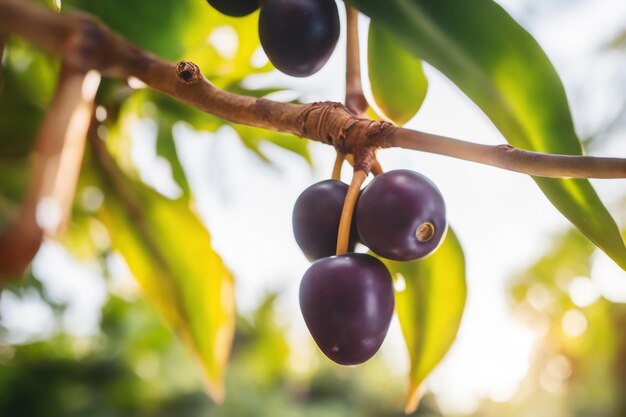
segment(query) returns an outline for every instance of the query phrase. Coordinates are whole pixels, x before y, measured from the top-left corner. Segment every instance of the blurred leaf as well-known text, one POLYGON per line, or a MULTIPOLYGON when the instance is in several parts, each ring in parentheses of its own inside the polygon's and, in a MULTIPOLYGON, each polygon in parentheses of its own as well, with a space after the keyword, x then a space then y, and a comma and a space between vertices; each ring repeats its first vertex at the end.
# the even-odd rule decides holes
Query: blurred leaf
MULTIPOLYGON (((564 381, 558 400, 563 410, 550 413, 566 415, 591 415, 597 410, 616 410, 608 414, 622 415, 624 384, 624 345, 620 346, 620 340, 624 340, 624 321, 625 305, 608 301, 600 283, 605 278, 607 271, 599 272, 593 271, 594 258, 599 255, 595 246, 579 232, 573 228, 553 238, 550 250, 522 271, 515 279, 510 288, 516 316, 522 318, 530 328, 536 332, 535 348, 530 359, 531 369, 523 384, 527 386, 525 394, 517 394, 518 398, 537 398, 537 392, 544 392, 545 386, 541 382, 541 375, 554 366, 555 360, 565 364, 568 374, 573 375, 564 381), (567 316, 579 318, 585 326, 573 335, 566 321, 567 316), (586 300, 579 298, 581 286, 585 283, 589 286, 584 292, 586 300), (527 388, 535 385, 534 392, 527 388)), ((551 409, 549 405, 542 404, 541 409, 551 409)), ((529 412, 532 416, 538 412, 529 412)))
POLYGON ((290 370, 288 359, 289 353, 289 344, 286 337, 286 328, 277 324, 276 302, 279 294, 269 293, 255 310, 251 321, 246 320, 240 316, 237 327, 237 334, 233 351, 233 367, 230 368, 233 373, 244 373, 247 382, 255 389, 275 389, 278 384, 285 380, 290 370))
POLYGON ((264 140, 296 154, 302 157, 310 164, 312 163, 311 157, 308 148, 308 141, 289 134, 278 132, 242 125, 233 125, 233 127, 238 134, 243 144, 249 149, 259 156, 263 160, 270 163, 270 160, 261 149, 261 145, 264 140))
POLYGON ((622 31, 618 33, 606 44, 605 48, 608 49, 626 50, 626 30, 622 30, 622 31))
POLYGON ((200 131, 214 132, 227 123, 227 122, 210 114, 201 111, 172 98, 156 92, 146 91, 145 97, 139 97, 140 99, 154 104, 155 108, 152 114, 140 113, 145 117, 163 117, 168 118, 173 124, 177 121, 183 121, 187 123, 197 130, 200 131))
POLYGON ((148 50, 165 59, 172 60, 185 59, 193 61, 200 66, 204 74, 220 87, 242 79, 253 72, 265 72, 271 70, 271 65, 267 64, 260 67, 253 65, 252 56, 260 47, 257 24, 258 18, 257 12, 242 18, 234 18, 222 15, 211 8, 205 1, 187 0, 154 3, 148 0, 134 0, 130 3, 122 0, 64 0, 64 7, 77 8, 95 14, 116 32, 138 46, 148 50))
POLYGON ((59 11, 61 10, 62 4, 62 0, 46 0, 45 3, 52 9, 58 12, 59 11))
POLYGON ((59 12, 62 5, 62 0, 33 0, 34 2, 45 6, 55 11, 59 12))
POLYGON ((186 29, 186 21, 195 18, 193 2, 184 0, 173 2, 161 2, 157 3, 145 0, 134 0, 130 2, 119 0, 64 0, 64 9, 77 8, 96 15, 113 30, 140 47, 148 50, 163 58, 173 60, 178 58, 184 51, 182 39, 186 29))
POLYGON ((31 165, 27 159, 10 159, 0 158, 0 230, 11 220, 18 215, 20 207, 25 195, 30 178, 31 170, 31 165))
POLYGON ((269 95, 275 93, 286 90, 283 88, 278 88, 272 87, 256 89, 251 89, 243 87, 239 84, 235 83, 225 88, 229 92, 242 95, 246 95, 258 98, 261 98, 269 95))
MULTIPOLYGON (((511 287, 511 292, 515 301, 521 303, 528 298, 528 293, 532 286, 538 284, 555 295, 560 287, 567 287, 572 278, 590 275, 591 265, 590 257, 596 247, 576 229, 571 229, 562 235, 551 238, 550 250, 518 276, 511 287)), ((573 307, 568 293, 559 294, 560 299, 556 301, 568 307, 573 307)))
POLYGON ((184 170, 180 161, 178 155, 172 132, 173 126, 172 122, 163 118, 157 119, 158 124, 156 148, 157 155, 161 156, 168 160, 171 166, 172 170, 173 179, 179 186, 183 192, 183 196, 188 199, 190 196, 190 189, 184 170))
POLYGON ((18 203, 22 201, 31 175, 31 165, 28 160, 18 159, 8 159, 0 158, 0 195, 3 195, 12 201, 18 203))
POLYGON ((3 64, 0 68, 2 75, 0 83, 0 157, 24 157, 29 154, 33 144, 34 136, 41 121, 45 110, 55 90, 58 70, 58 60, 35 49, 18 39, 11 39, 6 45, 5 55, 3 64))
MULTIPOLYGON (((268 62, 260 66, 256 65, 253 58, 262 50, 258 34, 258 11, 242 18, 232 18, 224 16, 214 11, 203 2, 199 2, 203 7, 203 13, 193 19, 193 23, 196 27, 195 32, 199 33, 206 32, 202 37, 186 43, 188 47, 185 53, 185 58, 194 62, 200 66, 204 75, 220 88, 229 89, 234 85, 238 85, 243 79, 252 74, 268 72, 274 67, 268 62)), ((193 27, 190 26, 189 34, 194 33, 193 27)))
POLYGON ((433 254, 421 260, 408 262, 399 262, 382 259, 396 280, 396 309, 408 350, 411 364, 410 373, 410 384, 407 397, 406 409, 407 413, 414 412, 420 399, 423 381, 444 357, 455 339, 462 317, 466 299, 466 280, 465 261, 462 248, 451 228, 449 228, 443 243, 433 254))
MULTIPOLYGON (((512 145, 525 149, 559 154, 580 155, 582 150, 574 128, 564 89, 558 75, 547 57, 534 39, 499 6, 491 0, 462 1, 458 0, 391 0, 383 2, 375 0, 351 0, 350 2, 390 32, 400 44, 441 71, 463 90, 487 115, 512 145)), ((580 230, 624 269, 626 269, 626 247, 615 222, 587 180, 534 178, 551 202, 580 230)))
POLYGON ((423 71, 421 60, 417 58, 393 39, 383 27, 373 21, 369 26, 368 47, 368 58, 369 78, 375 102, 385 114, 389 118, 397 124, 402 125, 410 120, 420 108, 425 98, 428 86, 428 82, 423 71))
POLYGON ((114 247, 122 254, 147 297, 199 361, 206 377, 208 391, 217 402, 221 401, 223 394, 223 380, 233 336, 235 311, 233 277, 217 253, 212 249, 210 236, 185 199, 173 201, 165 198, 152 189, 133 179, 124 175, 110 158, 101 149, 98 154, 101 187, 105 190, 105 200, 98 216, 107 229, 114 247))

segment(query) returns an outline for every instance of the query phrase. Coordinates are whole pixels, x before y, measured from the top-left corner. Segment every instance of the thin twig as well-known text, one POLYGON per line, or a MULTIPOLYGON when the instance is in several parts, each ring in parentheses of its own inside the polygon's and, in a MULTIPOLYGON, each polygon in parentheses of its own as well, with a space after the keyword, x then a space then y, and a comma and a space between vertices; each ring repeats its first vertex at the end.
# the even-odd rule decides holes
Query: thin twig
POLYGON ((363 93, 362 86, 361 72, 359 35, 358 30, 358 11, 352 7, 345 3, 347 22, 346 59, 346 87, 345 104, 347 108, 357 116, 360 117, 364 115, 368 105, 367 101, 363 93))
POLYGON ((346 253, 349 247, 350 234, 353 215, 359 193, 362 185, 368 175, 368 171, 361 168, 356 168, 343 205, 338 232, 338 238, 337 242, 336 255, 340 255, 346 253))
POLYGON ((508 145, 491 146, 473 143, 437 135, 402 128, 398 128, 392 140, 395 146, 453 157, 539 177, 566 178, 626 178, 626 159, 616 158, 549 154, 522 150, 508 145))
POLYGON ((79 68, 100 70, 105 76, 120 78, 136 77, 149 86, 201 110, 229 121, 288 133, 329 144, 346 153, 353 153, 366 147, 399 147, 450 156, 540 177, 605 178, 626 178, 626 159, 547 154, 526 151, 508 146, 488 146, 396 127, 388 123, 357 117, 339 103, 316 103, 305 105, 278 102, 228 93, 217 88, 204 78, 197 67, 190 63, 181 63, 177 67, 137 48, 113 33, 103 25, 82 15, 59 14, 22 0, 0 0, 0 34, 15 34, 43 49, 62 56, 79 68))
POLYGON ((343 163, 346 159, 346 154, 342 152, 338 151, 336 153, 336 158, 334 164, 331 179, 339 181, 341 178, 341 170, 343 163))

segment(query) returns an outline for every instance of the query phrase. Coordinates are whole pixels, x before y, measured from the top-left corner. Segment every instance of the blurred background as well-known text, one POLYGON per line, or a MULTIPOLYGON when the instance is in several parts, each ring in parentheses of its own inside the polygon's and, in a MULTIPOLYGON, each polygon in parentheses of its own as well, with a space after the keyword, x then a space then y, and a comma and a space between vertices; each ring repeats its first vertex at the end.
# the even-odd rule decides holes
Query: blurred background
MULTIPOLYGON (((238 310, 236 335, 227 377, 225 403, 219 408, 204 395, 201 378, 192 358, 143 297, 123 258, 112 249, 106 231, 96 220, 82 221, 81 213, 88 213, 103 200, 102 192, 89 186, 79 189, 74 223, 65 242, 45 242, 26 278, 12 281, 0 294, 0 417, 79 416, 401 416, 408 362, 399 326, 395 320, 382 350, 373 360, 361 366, 345 368, 331 363, 316 349, 300 315, 297 298, 300 278, 309 265, 292 238, 291 209, 299 193, 312 183, 330 177, 335 153, 330 147, 224 125, 175 105, 171 100, 147 92, 139 99, 109 81, 102 89, 121 103, 120 116, 104 106, 99 109, 102 120, 117 117, 124 122, 109 127, 114 147, 129 149, 130 161, 123 161, 139 178, 170 199, 186 192, 178 179, 185 175, 197 209, 212 235, 213 245, 235 275, 238 310), (163 107, 177 116, 164 129, 174 149, 163 148, 163 107), (166 153, 174 152, 181 165, 172 164, 166 153)), ((426 383, 426 395, 415 415, 428 416, 626 416, 626 274, 567 223, 529 177, 469 163, 411 151, 383 150, 378 154, 384 169, 409 168, 422 172, 437 184, 446 198, 449 220, 464 247, 467 264, 468 300, 456 343, 426 383)), ((578 132, 588 154, 626 157, 626 3, 619 0, 500 0, 500 4, 537 39, 555 65, 565 85, 578 132)), ((186 44, 159 44, 161 55, 173 60, 183 56, 193 58, 217 86, 284 100, 343 100, 344 34, 328 64, 312 78, 294 79, 268 69, 267 60, 255 43, 242 66, 240 50, 251 47, 244 28, 209 11, 206 44, 197 50, 178 51, 186 44)), ((429 89, 423 108, 407 127, 488 144, 506 142, 482 112, 442 75, 426 65, 429 89)), ((26 79, 40 83, 27 94, 36 108, 13 120, 34 130, 30 117, 42 111, 54 88, 55 61, 18 41, 11 41, 4 55, 4 95, 26 79)), ((626 225, 626 180, 592 181, 619 225, 626 225)), ((103 8, 96 11, 114 28, 123 28, 124 13, 103 8)), ((0 212, 11 211, 9 197, 0 196, 0 212)), ((66 4, 90 9, 89 2, 73 1, 66 4)), ((367 19, 362 17, 362 40, 367 38, 367 19)), ((345 166, 343 176, 346 181, 351 171, 345 166)))

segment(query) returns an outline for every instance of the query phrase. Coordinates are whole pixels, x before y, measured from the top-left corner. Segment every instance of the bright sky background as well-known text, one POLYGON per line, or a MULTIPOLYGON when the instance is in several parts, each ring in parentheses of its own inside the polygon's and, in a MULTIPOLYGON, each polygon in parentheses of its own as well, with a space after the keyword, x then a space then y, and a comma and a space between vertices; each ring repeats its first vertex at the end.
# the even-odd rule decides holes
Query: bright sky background
MULTIPOLYGON (((466 412, 474 409, 482 397, 504 402, 512 396, 528 369, 528 361, 535 335, 520 322, 514 321, 507 308, 506 288, 508 280, 549 247, 551 237, 569 225, 551 205, 531 179, 524 176, 453 159, 409 151, 387 150, 378 153, 384 169, 408 168, 423 172, 439 186, 446 200, 449 220, 463 244, 467 261, 469 293, 467 307, 457 342, 429 382, 443 412, 466 412)), ((268 144, 263 150, 276 162, 272 167, 262 163, 236 140, 230 127, 213 134, 196 134, 181 123, 176 130, 176 143, 187 170, 200 212, 213 236, 214 246, 236 274, 238 303, 241 310, 249 313, 268 290, 283 290, 281 319, 290 327, 290 337, 294 344, 310 346, 310 340, 299 311, 297 294, 300 278, 309 265, 292 238, 291 211, 298 194, 311 184, 329 177, 335 153, 329 146, 312 143, 311 148, 315 165, 312 171, 300 158, 268 144)), ((623 0, 529 1, 507 0, 499 2, 534 35, 552 60, 565 83, 579 133, 584 136, 622 106, 623 100, 611 85, 626 82, 623 56, 598 52, 601 45, 626 26, 626 4, 623 0)), ((56 244, 46 244, 34 263, 35 270, 58 300, 73 300, 64 322, 77 335, 89 334, 98 324, 98 307, 103 304, 105 288, 95 266, 77 264, 56 244)), ((424 106, 408 127, 489 144, 505 143, 503 138, 486 117, 456 87, 430 67, 425 68, 431 85, 424 106)), ((343 100, 344 53, 342 40, 325 69, 309 79, 295 79, 276 73, 250 81, 253 85, 281 84, 302 92, 305 100, 343 100)), ((51 322, 51 313, 37 303, 35 295, 31 295, 27 304, 6 296, 0 300, 1 323, 16 331, 15 341, 41 330, 51 322)), ((166 180, 168 165, 152 156, 155 142, 148 123, 137 127, 133 155, 147 182, 166 192, 175 192, 175 185, 166 180)), ((626 275, 601 254, 597 254, 592 280, 601 293, 609 293, 617 301, 626 301, 626 275)), ((399 328, 395 322, 382 353, 403 374, 407 364, 399 328)), ((611 207, 617 191, 624 195, 626 180, 594 181, 605 202, 611 207)), ((608 149, 593 149, 594 155, 626 155, 626 141, 619 140, 608 149)), ((127 274, 120 259, 111 261, 121 275, 127 274)), ((343 179, 349 180, 350 170, 344 168, 343 179)), ((361 36, 366 40, 366 23, 361 36)))

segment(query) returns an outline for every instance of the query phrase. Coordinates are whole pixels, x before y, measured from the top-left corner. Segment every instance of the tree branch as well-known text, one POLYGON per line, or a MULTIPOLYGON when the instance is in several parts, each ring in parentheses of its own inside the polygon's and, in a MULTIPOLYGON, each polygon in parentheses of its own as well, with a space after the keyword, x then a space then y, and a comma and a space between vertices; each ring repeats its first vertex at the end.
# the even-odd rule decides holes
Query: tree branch
POLYGON ((133 46, 87 15, 58 14, 23 0, 0 0, 0 34, 15 34, 43 49, 61 56, 71 65, 83 70, 97 69, 105 76, 120 78, 136 77, 151 87, 199 109, 229 121, 289 133, 332 145, 341 152, 354 154, 368 147, 399 147, 444 155, 537 176, 548 177, 600 178, 626 178, 626 159, 546 154, 526 151, 508 146, 488 146, 396 127, 388 123, 357 117, 339 103, 314 103, 306 105, 283 103, 233 94, 218 89, 203 77, 198 67, 191 63, 183 62, 175 66, 133 46))
POLYGON ((347 22, 346 64, 346 87, 345 104, 348 109, 356 115, 360 117, 364 115, 368 105, 367 101, 363 93, 362 86, 360 56, 360 51, 358 27, 358 11, 352 7, 345 3, 347 22))
POLYGON ((468 142, 437 135, 402 128, 398 128, 391 140, 394 146, 448 156, 539 177, 566 178, 626 178, 626 159, 616 158, 549 154, 522 150, 509 145, 490 146, 468 142))
POLYGON ((68 221, 75 192, 83 156, 87 130, 100 78, 99 74, 86 73, 64 63, 61 69, 57 89, 35 139, 35 149, 33 153, 33 170, 32 179, 24 201, 17 216, 0 233, 0 277, 22 274, 37 252, 44 235, 55 236, 64 229, 68 221))

